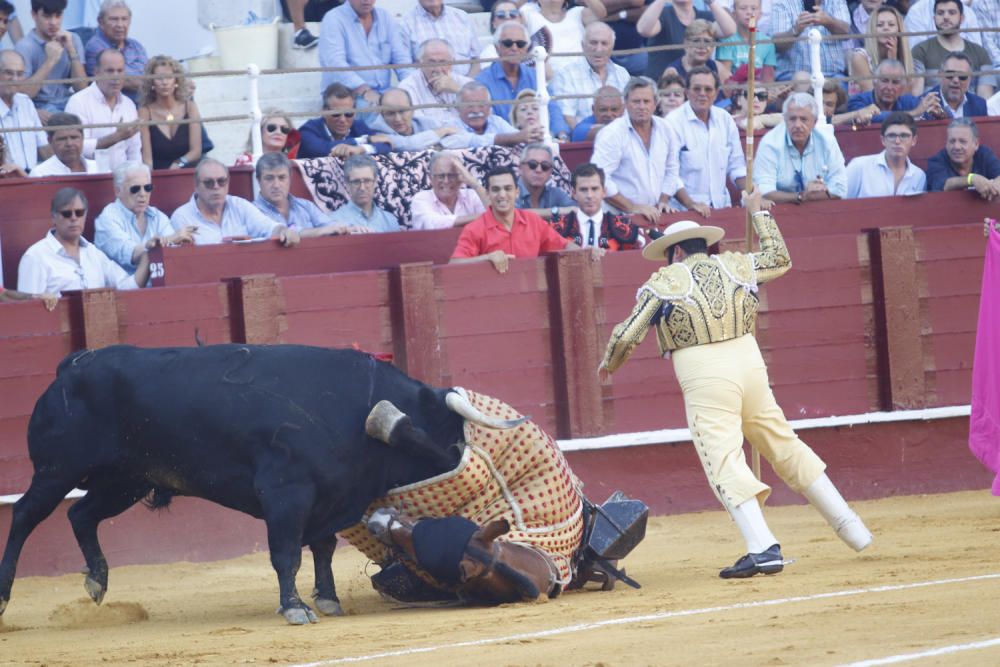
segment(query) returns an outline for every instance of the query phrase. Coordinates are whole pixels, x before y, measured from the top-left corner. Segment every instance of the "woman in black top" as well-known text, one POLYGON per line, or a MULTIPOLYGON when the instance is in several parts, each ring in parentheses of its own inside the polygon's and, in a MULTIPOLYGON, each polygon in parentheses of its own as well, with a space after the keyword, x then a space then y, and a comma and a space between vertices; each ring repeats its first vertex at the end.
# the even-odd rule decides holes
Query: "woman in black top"
POLYGON ((180 64, 171 57, 161 55, 150 59, 145 70, 145 75, 160 77, 153 79, 145 79, 142 84, 141 103, 138 114, 140 120, 152 121, 156 124, 142 127, 143 161, 153 169, 176 169, 195 166, 202 156, 202 131, 199 112, 196 103, 190 99, 189 88, 180 64), (190 123, 175 123, 190 118, 190 123))

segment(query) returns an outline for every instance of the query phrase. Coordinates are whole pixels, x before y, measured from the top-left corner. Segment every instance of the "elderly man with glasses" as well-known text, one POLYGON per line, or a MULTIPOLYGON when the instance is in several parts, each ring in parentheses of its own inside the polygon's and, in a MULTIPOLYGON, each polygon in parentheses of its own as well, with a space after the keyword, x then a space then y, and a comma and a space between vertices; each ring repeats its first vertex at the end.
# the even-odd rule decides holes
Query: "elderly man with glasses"
POLYGON ((432 189, 418 192, 411 201, 411 224, 413 229, 439 229, 463 226, 480 216, 490 203, 485 189, 480 182, 476 180, 455 155, 438 151, 431 158, 429 164, 430 177, 432 189))
MULTIPOLYGON (((525 63, 530 43, 530 38, 524 25, 513 21, 508 21, 499 26, 494 35, 494 40, 498 53, 502 60, 491 63, 475 78, 486 86, 492 100, 505 101, 493 104, 494 112, 503 119, 509 121, 512 106, 509 100, 513 100, 520 91, 526 89, 537 90, 536 72, 525 63)), ((548 107, 550 131, 555 138, 568 141, 570 130, 556 101, 550 101, 548 107)))
POLYGON ((549 182, 554 168, 554 157, 551 147, 542 143, 533 143, 525 146, 521 154, 516 207, 522 210, 528 210, 546 219, 554 219, 560 215, 567 214, 573 210, 574 202, 566 192, 549 182))
POLYGON ((252 203, 242 198, 229 195, 229 172, 227 167, 217 160, 206 158, 200 162, 194 172, 195 190, 191 200, 177 209, 170 220, 176 232, 180 232, 194 228, 194 241, 196 245, 218 244, 227 240, 278 239, 285 248, 299 244, 299 232, 272 220, 259 211, 252 203))
POLYGON ((59 294, 65 291, 101 288, 134 289, 146 285, 150 275, 148 255, 143 251, 137 258, 134 273, 130 274, 109 258, 95 245, 83 238, 88 206, 87 198, 82 191, 68 187, 57 191, 51 202, 52 227, 43 239, 31 246, 21 258, 18 269, 18 290, 34 294, 59 294))
POLYGON ((120 164, 113 172, 113 182, 116 199, 107 205, 95 220, 95 245, 129 274, 134 274, 140 260, 148 250, 161 245, 189 244, 194 242, 195 227, 187 227, 175 232, 168 216, 149 204, 153 187, 150 168, 142 162, 133 161, 120 164))
POLYGON ((756 187, 764 197, 776 203, 797 203, 844 198, 847 190, 844 157, 834 135, 816 129, 817 103, 809 93, 798 92, 790 94, 783 106, 784 122, 767 133, 759 144, 753 178, 756 187))
POLYGON ((363 121, 355 118, 357 112, 352 91, 342 84, 334 83, 326 88, 323 94, 324 109, 326 113, 321 117, 309 120, 299 128, 301 143, 297 158, 337 157, 346 158, 355 155, 385 153, 391 149, 383 136, 378 135, 363 121))
POLYGON ((371 232, 387 232, 400 231, 398 218, 374 203, 376 179, 378 174, 378 166, 374 159, 366 155, 359 155, 350 157, 344 164, 344 174, 348 188, 349 201, 332 213, 331 220, 336 223, 351 226, 356 233, 371 232))

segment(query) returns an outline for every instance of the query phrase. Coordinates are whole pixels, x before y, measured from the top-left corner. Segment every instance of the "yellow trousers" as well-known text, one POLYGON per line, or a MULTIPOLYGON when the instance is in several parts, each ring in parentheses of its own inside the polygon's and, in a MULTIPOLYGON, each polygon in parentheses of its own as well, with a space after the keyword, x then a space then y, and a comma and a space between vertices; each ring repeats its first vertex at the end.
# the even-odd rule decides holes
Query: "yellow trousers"
POLYGON ((746 335, 735 339, 676 350, 672 355, 675 372, 684 396, 687 420, 694 444, 713 492, 728 510, 756 496, 762 505, 770 493, 770 487, 755 478, 742 448, 744 436, 772 466, 778 475, 790 488, 802 494, 825 470, 825 463, 795 434, 775 400, 769 385, 766 366, 754 336, 746 335))

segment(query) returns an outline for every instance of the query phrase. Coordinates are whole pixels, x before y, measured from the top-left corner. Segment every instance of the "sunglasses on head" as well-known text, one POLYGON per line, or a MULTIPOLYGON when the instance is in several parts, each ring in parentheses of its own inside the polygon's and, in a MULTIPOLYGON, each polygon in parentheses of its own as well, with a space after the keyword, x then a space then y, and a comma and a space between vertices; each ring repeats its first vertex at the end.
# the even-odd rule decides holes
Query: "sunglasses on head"
POLYGON ((229 178, 227 175, 227 177, 209 178, 201 179, 200 182, 202 186, 208 189, 222 188, 227 185, 229 178))
POLYGON ((511 19, 518 18, 520 14, 519 10, 515 9, 510 10, 500 10, 495 13, 494 17, 498 19, 511 19))
POLYGON ((272 123, 270 123, 265 126, 265 130, 269 133, 272 133, 280 130, 281 134, 288 135, 290 131, 290 127, 283 125, 279 125, 272 123))
POLYGON ((506 48, 510 48, 515 46, 518 48, 524 48, 528 46, 528 42, 524 40, 504 39, 500 41, 500 44, 506 48))
POLYGON ((140 185, 136 184, 129 187, 130 194, 134 195, 138 194, 142 190, 148 193, 153 191, 153 183, 146 183, 148 184, 140 185))
POLYGON ((553 167, 552 162, 544 161, 529 160, 524 163, 529 169, 534 170, 538 170, 539 168, 543 171, 551 171, 553 167))
POLYGON ((65 219, 80 218, 86 216, 87 208, 80 208, 78 209, 73 209, 59 210, 58 213, 65 219))

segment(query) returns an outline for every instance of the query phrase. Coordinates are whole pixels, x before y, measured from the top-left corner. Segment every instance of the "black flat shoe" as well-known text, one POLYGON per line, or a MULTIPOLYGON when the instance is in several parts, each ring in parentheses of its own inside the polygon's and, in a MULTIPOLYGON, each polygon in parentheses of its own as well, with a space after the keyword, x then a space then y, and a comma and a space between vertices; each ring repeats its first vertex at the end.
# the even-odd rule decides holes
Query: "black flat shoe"
POLYGON ((760 573, 768 575, 780 573, 783 569, 784 563, 779 544, 774 544, 762 553, 749 553, 740 558, 735 564, 720 571, 719 576, 724 579, 739 578, 748 578, 760 573))

